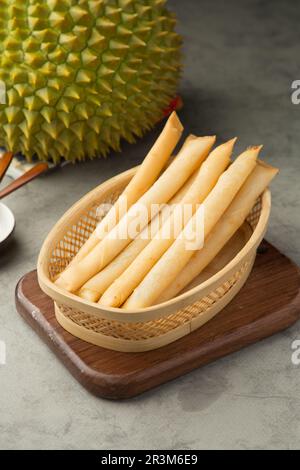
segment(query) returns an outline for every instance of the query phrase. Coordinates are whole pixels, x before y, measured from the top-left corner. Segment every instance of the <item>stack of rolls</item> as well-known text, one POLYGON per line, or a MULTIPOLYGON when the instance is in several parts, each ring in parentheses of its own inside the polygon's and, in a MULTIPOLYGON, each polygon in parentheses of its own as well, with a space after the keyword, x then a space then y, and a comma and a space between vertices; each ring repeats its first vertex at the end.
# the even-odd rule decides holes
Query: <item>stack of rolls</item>
POLYGON ((279 170, 257 160, 262 146, 253 146, 248 148, 232 161, 231 160, 236 138, 214 147, 216 136, 199 137, 192 135, 187 137, 176 157, 172 160, 171 156, 183 132, 183 126, 174 112, 168 120, 161 134, 126 188, 87 241, 80 249, 67 268, 60 274, 55 282, 58 286, 91 302, 98 302, 106 307, 117 307, 133 310, 144 308, 170 299, 179 294, 211 262, 244 222, 260 194, 264 191, 279 170))

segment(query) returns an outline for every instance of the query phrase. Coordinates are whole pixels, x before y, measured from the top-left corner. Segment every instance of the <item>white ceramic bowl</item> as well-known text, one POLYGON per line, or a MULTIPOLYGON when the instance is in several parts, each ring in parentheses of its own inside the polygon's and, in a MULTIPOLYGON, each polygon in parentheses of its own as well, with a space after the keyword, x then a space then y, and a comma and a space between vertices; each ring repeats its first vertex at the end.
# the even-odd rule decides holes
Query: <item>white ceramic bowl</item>
POLYGON ((9 208, 2 203, 0 201, 0 245, 6 241, 13 231, 15 226, 15 219, 13 214, 9 208))

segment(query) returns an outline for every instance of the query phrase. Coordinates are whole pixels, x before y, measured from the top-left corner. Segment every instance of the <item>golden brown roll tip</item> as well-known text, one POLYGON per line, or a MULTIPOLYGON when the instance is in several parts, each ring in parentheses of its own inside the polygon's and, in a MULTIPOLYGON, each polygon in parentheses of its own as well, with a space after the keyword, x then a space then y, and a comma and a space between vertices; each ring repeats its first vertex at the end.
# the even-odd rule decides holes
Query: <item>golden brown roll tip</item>
POLYGON ((177 111, 173 111, 170 116, 168 120, 174 127, 180 131, 182 131, 184 128, 176 112, 177 111))
POLYGON ((263 145, 256 145, 254 146, 249 146, 247 150, 255 150, 259 152, 263 147, 263 145))

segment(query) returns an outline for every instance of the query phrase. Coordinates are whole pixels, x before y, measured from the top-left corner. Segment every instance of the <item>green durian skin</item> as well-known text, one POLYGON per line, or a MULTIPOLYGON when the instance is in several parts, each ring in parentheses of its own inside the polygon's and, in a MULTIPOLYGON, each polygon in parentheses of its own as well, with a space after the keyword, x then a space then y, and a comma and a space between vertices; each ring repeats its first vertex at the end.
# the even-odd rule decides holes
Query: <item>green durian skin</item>
POLYGON ((157 122, 176 92, 180 75, 180 37, 174 30, 176 23, 175 16, 166 9, 165 0, 0 0, 0 83, 6 87, 6 104, 0 104, 0 144, 15 153, 20 152, 30 161, 34 155, 41 160, 51 160, 57 163, 63 158, 72 161, 106 155, 111 149, 119 151, 122 138, 132 143, 157 122))

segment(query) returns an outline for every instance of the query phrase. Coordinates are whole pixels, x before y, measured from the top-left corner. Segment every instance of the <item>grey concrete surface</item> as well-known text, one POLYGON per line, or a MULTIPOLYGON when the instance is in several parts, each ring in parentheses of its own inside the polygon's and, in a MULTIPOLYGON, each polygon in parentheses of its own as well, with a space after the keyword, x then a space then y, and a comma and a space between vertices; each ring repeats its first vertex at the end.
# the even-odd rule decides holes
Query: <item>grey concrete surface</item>
MULTIPOLYGON (((156 130, 134 145, 124 145, 122 154, 113 154, 107 159, 71 166, 39 179, 6 199, 7 205, 14 211, 17 221, 14 239, 0 256, 0 339, 7 344, 7 364, 0 367, 0 448, 13 449, 58 449, 110 449, 146 448, 193 449, 300 448, 300 368, 291 363, 291 342, 300 337, 300 324, 286 331, 130 401, 110 402, 92 397, 76 382, 36 335, 17 315, 14 305, 14 287, 20 276, 34 268, 41 244, 49 229, 71 204, 100 182, 140 161, 156 135, 156 130)), ((180 31, 183 35, 185 64, 181 90, 185 103, 181 117, 188 131, 198 133, 216 133, 221 140, 239 135, 238 151, 249 144, 264 144, 263 156, 282 170, 273 188, 273 206, 268 239, 299 264, 300 260, 299 228, 300 188, 299 182, 300 106, 291 104, 291 81, 300 79, 299 62, 299 31, 300 11, 298 3, 293 1, 233 0, 169 0, 169 7, 178 14, 180 31)))

